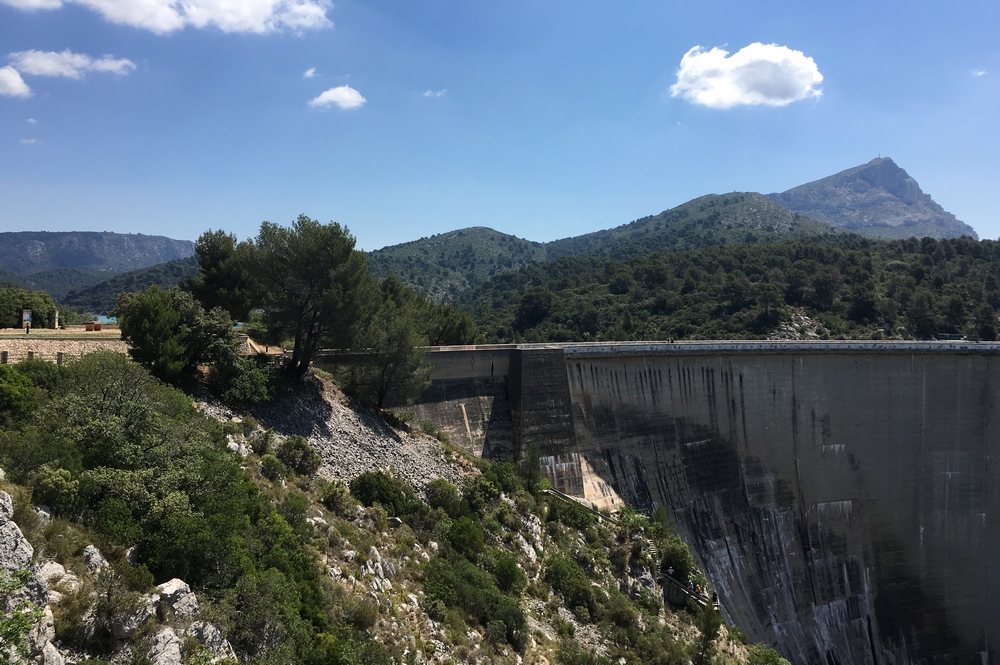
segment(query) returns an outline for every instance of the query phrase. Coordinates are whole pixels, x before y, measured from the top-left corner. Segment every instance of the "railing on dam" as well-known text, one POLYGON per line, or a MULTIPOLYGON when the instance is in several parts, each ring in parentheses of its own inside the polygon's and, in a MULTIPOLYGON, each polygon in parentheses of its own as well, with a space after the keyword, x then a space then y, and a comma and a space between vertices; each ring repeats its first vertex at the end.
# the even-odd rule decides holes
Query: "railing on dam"
POLYGON ((661 341, 582 342, 476 345, 464 345, 425 347, 430 354, 462 352, 546 350, 562 350, 567 355, 598 355, 609 354, 632 355, 662 354, 749 353, 952 353, 993 354, 1000 353, 1000 342, 951 341, 841 340, 788 341, 780 340, 694 340, 673 342, 661 341))

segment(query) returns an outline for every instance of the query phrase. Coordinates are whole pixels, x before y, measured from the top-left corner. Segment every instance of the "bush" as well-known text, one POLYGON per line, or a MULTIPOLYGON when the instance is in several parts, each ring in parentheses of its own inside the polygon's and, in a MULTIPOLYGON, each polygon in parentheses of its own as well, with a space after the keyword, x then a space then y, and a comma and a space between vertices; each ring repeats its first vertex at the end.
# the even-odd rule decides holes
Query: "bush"
POLYGON ((392 516, 398 516, 406 514, 411 504, 415 499, 412 489, 400 480, 380 471, 363 473, 350 482, 350 493, 363 504, 369 507, 375 504, 379 504, 392 516))
POLYGON ((322 462, 320 456, 314 451, 305 438, 294 435, 287 438, 278 448, 275 455, 287 468, 299 475, 310 476, 316 473, 322 462))
POLYGON ((440 478, 432 481, 427 485, 426 490, 428 504, 433 508, 440 508, 446 512, 451 518, 456 518, 468 512, 467 506, 463 503, 457 487, 446 480, 440 478))
POLYGON ((771 648, 760 644, 750 646, 747 661, 747 665, 789 665, 789 661, 783 658, 778 652, 771 648))
POLYGON ((341 480, 336 479, 332 481, 322 483, 320 487, 320 501, 330 511, 342 516, 346 514, 347 510, 350 505, 350 499, 348 495, 348 489, 341 480))
POLYGON ((239 357, 229 362, 220 363, 213 367, 209 380, 213 391, 226 403, 234 405, 256 404, 271 401, 276 393, 277 373, 269 363, 258 361, 252 358, 239 357))
POLYGON ((274 456, 266 453, 261 459, 261 471, 262 475, 270 480, 275 481, 279 480, 285 476, 287 471, 283 463, 274 456))
POLYGON ((520 594, 527 582, 526 576, 523 570, 518 566, 516 558, 512 554, 504 552, 498 556, 495 563, 493 572, 498 588, 505 593, 516 595, 520 594))
POLYGON ((30 379, 16 371, 13 367, 6 365, 0 365, 0 425, 5 421, 16 421, 26 416, 37 407, 37 392, 30 379))
MULTIPOLYGON (((491 576, 468 560, 461 559, 453 564, 441 557, 433 557, 428 568, 425 584, 427 596, 424 607, 434 607, 437 601, 447 607, 458 607, 474 617, 483 626, 488 628, 491 622, 498 621, 504 625, 504 640, 518 651, 523 650, 527 640, 526 619, 518 601, 500 593, 494 584, 491 576)), ((494 631, 499 638, 499 628, 494 625, 494 631)))
POLYGON ((475 560, 483 548, 484 538, 482 530, 470 517, 464 516, 455 520, 449 532, 449 541, 451 545, 457 552, 470 559, 475 560))
POLYGON ((585 608, 592 617, 595 613, 596 605, 590 581, 582 569, 568 554, 558 553, 548 560, 543 578, 552 585, 554 591, 563 596, 566 605, 574 610, 578 607, 585 608))
POLYGON ((547 521, 557 521, 567 526, 581 531, 585 531, 596 524, 596 517, 583 506, 574 501, 569 501, 551 496, 549 503, 549 508, 547 516, 547 521))
POLYGON ((659 543, 661 554, 661 569, 665 572, 672 568, 674 578, 682 582, 687 581, 695 568, 695 562, 689 548, 677 534, 670 534, 659 543))
POLYGON ((35 480, 33 499, 36 504, 46 504, 58 514, 65 516, 72 516, 76 514, 78 504, 79 482, 73 478, 71 472, 61 468, 57 469, 46 464, 39 468, 35 480))
POLYGON ((274 433, 272 429, 268 429, 263 432, 256 434, 248 441, 248 445, 254 454, 261 457, 271 452, 271 448, 274 437, 274 433))
POLYGON ((28 378, 36 388, 43 389, 51 394, 60 394, 67 384, 69 373, 67 368, 54 363, 38 359, 26 359, 13 366, 18 373, 28 378))

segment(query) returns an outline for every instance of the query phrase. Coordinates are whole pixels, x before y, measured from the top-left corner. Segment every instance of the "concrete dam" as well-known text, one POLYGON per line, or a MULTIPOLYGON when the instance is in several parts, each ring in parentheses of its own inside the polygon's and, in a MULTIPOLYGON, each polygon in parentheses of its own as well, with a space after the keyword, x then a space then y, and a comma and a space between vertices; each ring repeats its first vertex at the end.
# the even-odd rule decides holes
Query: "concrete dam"
POLYGON ((553 486, 600 506, 631 505, 646 512, 662 504, 718 591, 724 616, 753 640, 771 644, 794 663, 831 665, 996 664, 1000 634, 1000 477, 994 454, 1000 443, 1000 345, 959 342, 687 342, 444 347, 429 351, 433 382, 416 403, 417 418, 429 418, 449 432, 452 441, 477 455, 502 459, 537 445, 553 486))

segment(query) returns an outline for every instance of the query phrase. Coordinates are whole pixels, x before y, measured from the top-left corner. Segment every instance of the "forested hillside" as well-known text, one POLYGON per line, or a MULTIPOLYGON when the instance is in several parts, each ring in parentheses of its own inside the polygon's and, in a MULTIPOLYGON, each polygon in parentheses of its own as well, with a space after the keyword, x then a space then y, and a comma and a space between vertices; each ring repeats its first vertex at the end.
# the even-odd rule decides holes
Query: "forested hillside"
POLYGON ((965 239, 935 241, 930 238, 880 242, 852 235, 836 239, 714 247, 687 252, 649 255, 620 261, 596 257, 566 258, 503 275, 482 286, 463 303, 490 342, 699 339, 765 338, 797 311, 818 320, 820 336, 836 338, 935 338, 965 336, 976 339, 997 338, 996 310, 1000 307, 1000 242, 965 239))
POLYGON ((762 195, 750 192, 736 192, 726 195, 706 195, 656 215, 643 218, 622 226, 585 235, 553 241, 545 245, 548 258, 553 259, 569 256, 597 255, 623 259, 656 252, 681 251, 724 244, 768 242, 834 235, 836 231, 828 225, 818 223, 792 212, 762 195))
POLYGON ((80 290, 67 292, 62 296, 54 296, 62 302, 83 311, 98 314, 107 314, 114 308, 116 299, 120 293, 127 293, 142 290, 154 285, 166 288, 177 285, 197 273, 197 258, 192 256, 120 274, 80 290))
POLYGON ((456 231, 382 249, 368 254, 371 271, 378 276, 394 274, 405 283, 438 302, 451 302, 461 293, 478 286, 494 275, 520 268, 533 262, 542 262, 568 256, 598 255, 622 259, 655 252, 678 251, 734 243, 753 243, 834 235, 838 230, 805 218, 756 193, 734 193, 726 195, 706 195, 654 216, 646 217, 618 227, 546 243, 535 243, 480 227, 456 231))
POLYGON ((384 277, 393 274, 406 284, 424 294, 436 302, 450 302, 462 292, 475 287, 497 274, 522 267, 534 261, 546 260, 547 255, 542 244, 525 240, 482 227, 472 227, 384 248, 367 254, 369 269, 375 277, 384 277))

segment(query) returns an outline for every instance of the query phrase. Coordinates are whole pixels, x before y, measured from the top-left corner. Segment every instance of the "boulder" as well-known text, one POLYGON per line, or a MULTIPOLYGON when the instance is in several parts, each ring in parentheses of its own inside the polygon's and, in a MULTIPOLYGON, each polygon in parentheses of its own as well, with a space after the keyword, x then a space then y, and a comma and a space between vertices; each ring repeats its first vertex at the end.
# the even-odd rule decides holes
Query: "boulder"
POLYGON ((225 639, 220 631, 213 624, 203 621, 199 621, 192 624, 187 631, 187 635, 193 638, 206 647, 215 659, 229 658, 235 659, 236 655, 229 642, 225 639))
POLYGON ((180 640, 174 631, 170 628, 162 628, 155 636, 152 641, 152 645, 149 652, 149 659, 155 665, 181 665, 182 661, 181 652, 181 644, 180 640))
POLYGON ((0 571, 8 574, 25 569, 29 567, 34 553, 33 549, 16 524, 11 519, 13 515, 13 504, 10 495, 5 492, 0 492, 0 571))
POLYGON ((198 603, 195 595, 184 581, 175 578, 162 585, 157 589, 162 598, 176 615, 184 617, 193 616, 198 612, 198 603))
POLYGON ((66 574, 65 568, 59 563, 52 561, 48 561, 39 565, 38 571, 38 575, 49 584, 57 584, 66 574))
POLYGON ((142 599, 142 604, 132 613, 117 619, 111 628, 112 637, 117 641, 122 641, 126 639, 142 626, 149 620, 155 617, 156 613, 156 608, 160 598, 157 594, 144 596, 142 599))
POLYGON ((44 504, 41 504, 37 506, 36 505, 35 510, 39 518, 40 522, 43 526, 48 524, 52 518, 52 509, 48 506, 44 504))
POLYGON ((101 568, 108 565, 108 563, 96 546, 91 544, 84 549, 82 555, 90 571, 95 572, 101 568))
POLYGON ((41 661, 42 665, 64 665, 65 661, 64 659, 56 647, 50 642, 46 642, 46 643, 42 650, 42 657, 41 661))

